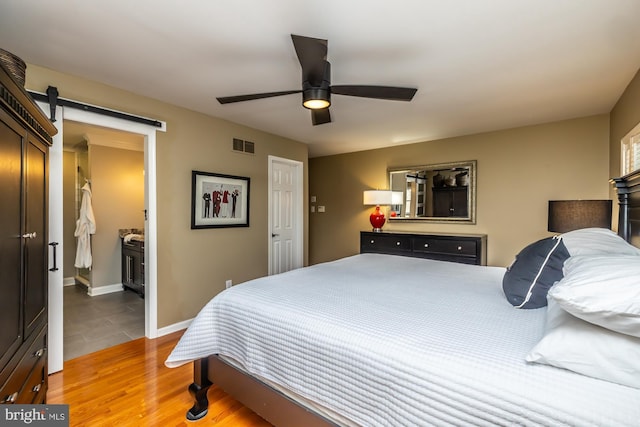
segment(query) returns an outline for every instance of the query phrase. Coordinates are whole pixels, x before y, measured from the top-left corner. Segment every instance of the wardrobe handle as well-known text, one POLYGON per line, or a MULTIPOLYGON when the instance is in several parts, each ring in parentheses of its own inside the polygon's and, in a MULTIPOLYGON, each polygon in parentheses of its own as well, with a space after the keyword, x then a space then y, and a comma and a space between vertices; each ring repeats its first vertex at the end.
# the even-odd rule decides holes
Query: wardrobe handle
POLYGON ((56 251, 57 245, 60 243, 56 242, 52 242, 48 244, 53 247, 53 267, 48 270, 51 271, 56 271, 60 270, 57 268, 57 249, 56 251))
POLYGON ((7 396, 2 404, 3 403, 13 403, 17 400, 18 394, 18 392, 14 392, 13 394, 7 396))
POLYGON ((37 237, 37 233, 35 232, 31 232, 33 233, 27 233, 22 235, 22 238, 28 238, 32 239, 37 237))

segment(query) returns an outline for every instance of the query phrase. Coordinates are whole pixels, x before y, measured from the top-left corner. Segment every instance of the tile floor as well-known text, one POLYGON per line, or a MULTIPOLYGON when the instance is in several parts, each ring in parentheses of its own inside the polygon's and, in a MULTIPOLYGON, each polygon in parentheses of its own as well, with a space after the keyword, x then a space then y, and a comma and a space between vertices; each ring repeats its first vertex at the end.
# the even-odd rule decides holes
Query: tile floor
POLYGON ((64 361, 68 360, 144 336, 144 299, 134 292, 125 291, 90 297, 85 286, 79 285, 64 287, 64 361))

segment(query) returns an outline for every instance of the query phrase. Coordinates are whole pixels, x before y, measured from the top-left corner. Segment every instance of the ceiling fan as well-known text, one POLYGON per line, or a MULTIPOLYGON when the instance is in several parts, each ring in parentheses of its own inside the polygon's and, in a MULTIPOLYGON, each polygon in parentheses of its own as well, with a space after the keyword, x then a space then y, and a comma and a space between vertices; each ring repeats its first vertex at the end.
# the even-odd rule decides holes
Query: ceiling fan
POLYGON ((363 85, 331 85, 331 66, 327 59, 328 40, 312 38, 292 34, 291 36, 298 59, 302 69, 302 89, 223 97, 218 97, 217 100, 222 104, 232 103, 293 94, 302 92, 303 106, 311 110, 313 126, 331 122, 329 107, 331 103, 331 94, 400 101, 411 101, 418 89, 399 87, 363 85))

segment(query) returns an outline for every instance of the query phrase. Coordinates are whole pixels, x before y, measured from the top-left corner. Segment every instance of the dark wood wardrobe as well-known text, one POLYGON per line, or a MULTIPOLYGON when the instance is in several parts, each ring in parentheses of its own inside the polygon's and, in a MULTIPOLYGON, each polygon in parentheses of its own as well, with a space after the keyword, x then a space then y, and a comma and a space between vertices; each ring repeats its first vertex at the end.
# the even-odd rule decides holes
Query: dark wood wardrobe
POLYGON ((47 350, 48 258, 49 254, 48 229, 48 149, 57 130, 24 89, 11 75, 5 66, 0 65, 0 325, 0 402, 22 404, 42 403, 46 401, 47 381, 47 350))

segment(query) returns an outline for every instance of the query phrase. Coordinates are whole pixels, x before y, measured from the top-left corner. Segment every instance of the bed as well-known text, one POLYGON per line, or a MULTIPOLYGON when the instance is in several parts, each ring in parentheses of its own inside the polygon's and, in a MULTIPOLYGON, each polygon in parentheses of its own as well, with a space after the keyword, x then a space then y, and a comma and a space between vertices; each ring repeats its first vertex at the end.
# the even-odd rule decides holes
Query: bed
MULTIPOLYGON (((555 285, 540 289, 541 278, 551 267, 550 256, 545 257, 531 287, 527 288, 520 305, 535 303, 534 293, 543 292, 545 307, 518 309, 507 297, 506 277, 517 271, 518 260, 508 269, 378 254, 362 254, 277 275, 253 280, 226 290, 210 301, 196 317, 165 363, 170 367, 194 362, 194 382, 188 387, 195 401, 186 418, 196 420, 207 414, 207 391, 213 382, 276 426, 556 425, 579 426, 627 426, 640 424, 640 339, 638 302, 626 305, 598 294, 604 286, 585 296, 583 289, 599 282, 630 292, 636 292, 626 279, 640 273, 640 250, 626 242, 638 239, 640 218, 640 174, 614 180, 620 203, 620 230, 625 240, 606 230, 577 230, 562 237, 567 250, 559 272, 565 276, 555 285), (615 264, 614 279, 608 277, 609 266, 615 264), (600 266, 601 277, 591 271, 593 265, 600 266), (597 299, 585 307, 577 303, 597 299), (591 278, 585 286, 584 274, 591 278), (609 306, 600 308, 603 299, 609 306)), ((558 253, 556 241, 544 241, 554 245, 554 256, 558 253)))

